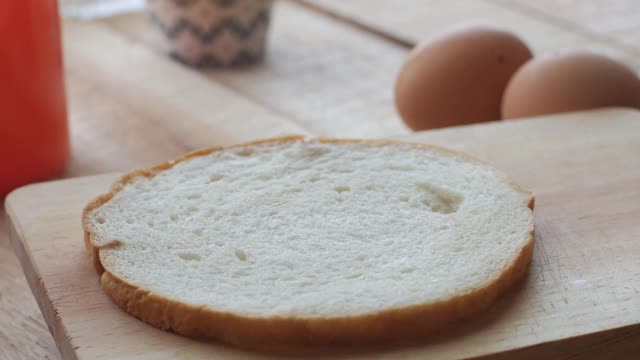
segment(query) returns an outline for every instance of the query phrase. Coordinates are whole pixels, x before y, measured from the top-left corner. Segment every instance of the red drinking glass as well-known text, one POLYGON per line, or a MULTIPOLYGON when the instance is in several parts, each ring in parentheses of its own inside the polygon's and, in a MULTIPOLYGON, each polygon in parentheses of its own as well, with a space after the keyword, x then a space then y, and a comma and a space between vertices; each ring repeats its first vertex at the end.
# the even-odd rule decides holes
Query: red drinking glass
POLYGON ((32 182, 46 179, 59 174, 63 171, 70 152, 65 96, 60 34, 60 23, 56 0, 0 0, 0 198, 16 187, 32 182))

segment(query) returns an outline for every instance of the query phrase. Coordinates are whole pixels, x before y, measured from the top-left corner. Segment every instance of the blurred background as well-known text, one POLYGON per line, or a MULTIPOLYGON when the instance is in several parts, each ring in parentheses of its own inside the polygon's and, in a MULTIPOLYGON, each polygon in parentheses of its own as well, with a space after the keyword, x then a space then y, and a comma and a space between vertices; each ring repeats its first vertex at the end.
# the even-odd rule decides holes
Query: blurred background
POLYGON ((283 132, 307 132, 322 136, 381 137, 408 133, 393 106, 393 89, 396 76, 413 45, 429 38, 449 27, 463 23, 479 23, 503 27, 522 37, 536 54, 575 48, 592 50, 627 64, 637 72, 640 68, 640 41, 636 35, 640 22, 640 2, 628 0, 604 1, 541 0, 533 2, 522 0, 464 0, 455 2, 440 0, 405 0, 398 2, 379 0, 325 0, 277 1, 274 7, 264 62, 241 70, 212 69, 196 70, 160 58, 158 37, 139 1, 113 0, 88 1, 62 0, 63 13, 84 19, 68 18, 63 22, 64 50, 73 147, 99 146, 101 153, 76 152, 68 174, 82 174, 124 169, 215 142, 222 145, 283 132), (238 107, 261 107, 261 112, 249 111, 241 112, 245 118, 262 117, 256 130, 240 129, 227 118, 235 104, 226 100, 231 94, 243 97, 238 107), (100 17, 100 13, 112 14, 103 7, 113 3, 119 15, 100 17), (163 144, 164 154, 145 151, 155 145, 163 144), (152 68, 172 70, 161 78, 152 68), (109 160, 127 153, 126 159, 109 160), (157 125, 151 129, 145 127, 150 121, 157 125), (289 125, 272 128, 274 122, 289 125), (91 165, 99 161, 100 166, 93 169, 91 165), (159 102, 164 105, 156 107, 149 105, 159 102))

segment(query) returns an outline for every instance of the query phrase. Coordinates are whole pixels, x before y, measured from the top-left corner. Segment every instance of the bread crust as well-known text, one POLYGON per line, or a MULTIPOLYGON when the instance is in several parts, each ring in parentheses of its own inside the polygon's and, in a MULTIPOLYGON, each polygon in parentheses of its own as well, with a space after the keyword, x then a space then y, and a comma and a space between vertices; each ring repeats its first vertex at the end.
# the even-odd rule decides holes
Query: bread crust
MULTIPOLYGON (((156 294, 148 290, 127 282, 110 272, 100 255, 100 249, 120 245, 118 240, 99 247, 95 245, 98 235, 88 214, 108 201, 134 179, 140 176, 151 177, 183 161, 217 151, 263 144, 273 144, 306 141, 303 136, 288 136, 279 138, 255 141, 227 147, 215 147, 193 151, 174 160, 125 174, 115 181, 108 192, 99 196, 87 204, 83 212, 82 219, 85 246, 91 258, 94 269, 100 274, 102 287, 118 306, 137 318, 156 327, 190 337, 214 339, 247 348, 274 351, 278 351, 317 346, 337 346, 418 340, 454 322, 486 309, 495 299, 527 273, 533 252, 534 236, 534 224, 530 230, 530 239, 507 269, 496 278, 488 281, 485 285, 444 301, 389 309, 378 312, 348 317, 314 318, 274 317, 250 317, 189 304, 156 294)), ((534 195, 523 189, 508 177, 484 162, 466 154, 431 145, 388 140, 321 139, 306 140, 321 143, 361 143, 385 145, 407 145, 454 154, 490 167, 516 190, 527 196, 527 206, 533 211, 534 195)))

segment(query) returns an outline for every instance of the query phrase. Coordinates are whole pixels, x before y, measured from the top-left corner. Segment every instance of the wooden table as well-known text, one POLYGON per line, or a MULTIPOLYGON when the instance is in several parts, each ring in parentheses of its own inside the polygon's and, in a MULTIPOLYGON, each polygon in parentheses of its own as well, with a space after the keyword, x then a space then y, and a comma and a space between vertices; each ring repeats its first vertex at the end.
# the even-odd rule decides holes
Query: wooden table
MULTIPOLYGON (((359 137, 390 137, 409 133, 393 110, 392 91, 395 76, 412 44, 452 24, 468 21, 478 21, 507 26, 527 38, 536 52, 573 47, 582 47, 605 53, 640 70, 640 43, 635 35, 640 25, 640 3, 631 0, 606 2, 566 0, 518 1, 497 0, 446 2, 434 0, 405 0, 399 3, 382 0, 305 0, 300 2, 280 1, 276 7, 270 36, 269 53, 263 64, 242 70, 196 71, 173 62, 157 51, 152 30, 143 14, 132 14, 90 22, 66 20, 63 25, 64 45, 73 154, 66 176, 70 177, 129 169, 164 160, 201 146, 222 145, 279 134, 296 133, 324 136, 359 137)), ((9 245, 3 215, 0 225, 0 359, 58 359, 59 355, 9 245)))

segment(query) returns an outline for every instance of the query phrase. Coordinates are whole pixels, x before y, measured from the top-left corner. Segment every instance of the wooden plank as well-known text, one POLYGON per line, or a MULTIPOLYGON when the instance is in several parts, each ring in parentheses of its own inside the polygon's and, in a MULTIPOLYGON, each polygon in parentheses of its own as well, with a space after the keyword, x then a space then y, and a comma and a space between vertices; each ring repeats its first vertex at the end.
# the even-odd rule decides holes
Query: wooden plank
MULTIPOLYGON (((407 54, 406 48, 382 40, 375 36, 310 12, 296 4, 288 2, 278 2, 274 9, 274 14, 265 61, 255 66, 236 70, 213 70, 204 72, 211 80, 220 82, 237 92, 296 121, 314 133, 325 136, 358 137, 368 138, 403 134, 408 132, 396 114, 393 102, 393 91, 396 75, 407 54)), ((149 23, 144 14, 131 14, 103 20, 104 24, 126 35, 132 41, 152 49, 158 49, 159 34, 149 23)))
POLYGON ((269 136, 298 133, 309 134, 308 130, 287 118, 245 98, 217 83, 209 81, 197 72, 176 63, 126 39, 123 35, 99 23, 68 20, 64 22, 65 57, 70 109, 70 124, 74 149, 72 162, 67 175, 73 175, 126 169, 160 161, 200 147, 229 144, 269 136))
POLYGON ((589 35, 629 49, 640 55, 640 42, 637 35, 640 25, 640 2, 633 0, 613 0, 605 2, 572 0, 542 0, 538 1, 516 0, 491 0, 501 5, 530 16, 534 16, 589 35))
POLYGON ((56 346, 42 317, 17 260, 10 247, 5 210, 0 208, 0 335, 0 359, 58 359, 56 346))
MULTIPOLYGON (((483 124, 418 133, 402 139, 440 144, 463 150, 490 161, 536 193, 536 246, 530 275, 522 285, 486 313, 423 345, 382 349, 378 352, 366 352, 367 358, 463 358, 479 356, 501 359, 507 356, 528 358, 553 357, 599 358, 603 355, 630 358, 640 343, 640 269, 637 264, 640 257, 640 186, 640 113, 632 110, 613 109, 590 112, 550 116, 545 118, 483 124)), ((113 174, 30 186, 11 195, 7 201, 7 208, 15 230, 13 240, 33 290, 54 333, 66 335, 56 337, 69 358, 91 359, 112 358, 150 359, 184 357, 196 359, 214 356, 232 358, 268 358, 259 354, 242 351, 218 344, 194 341, 152 328, 120 311, 100 289, 97 277, 90 268, 82 243, 82 231, 78 222, 83 205, 92 197, 106 189, 113 174)), ((356 350, 347 354, 335 354, 334 358, 353 358, 365 354, 356 350)))
MULTIPOLYGON (((620 47, 612 46, 607 39, 595 37, 571 27, 536 16, 536 12, 516 10, 511 6, 507 6, 508 1, 470 0, 457 1, 433 0, 405 0, 400 3, 382 0, 352 0, 348 1, 332 0, 298 0, 311 7, 322 9, 353 22, 375 29, 410 44, 414 44, 430 37, 451 26, 467 23, 479 23, 497 26, 509 29, 523 38, 536 53, 582 48, 602 53, 634 66, 640 66, 640 55, 620 47)), ((553 6, 547 11, 554 11, 553 6)))

